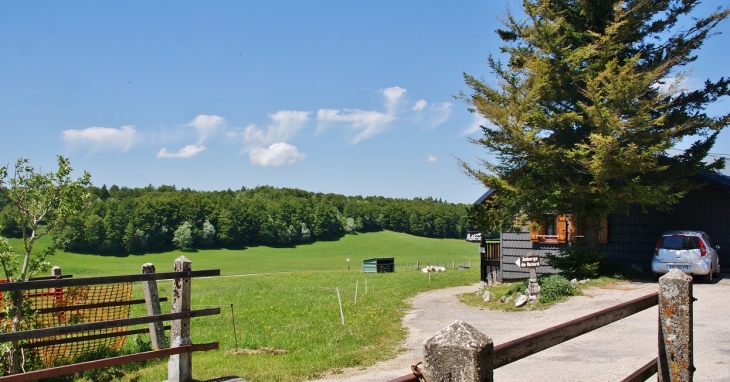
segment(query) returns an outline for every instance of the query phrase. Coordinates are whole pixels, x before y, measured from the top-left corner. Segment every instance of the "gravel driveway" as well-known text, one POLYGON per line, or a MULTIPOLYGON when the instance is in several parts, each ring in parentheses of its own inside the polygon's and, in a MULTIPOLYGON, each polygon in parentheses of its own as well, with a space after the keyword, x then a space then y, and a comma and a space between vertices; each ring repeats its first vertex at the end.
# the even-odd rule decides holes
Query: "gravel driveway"
MULTIPOLYGON (((342 374, 331 375, 317 381, 343 381, 354 382, 385 381, 411 373, 409 367, 422 359, 422 342, 458 318, 467 322, 492 338, 496 345, 594 312, 656 291, 658 286, 655 282, 621 282, 605 288, 586 288, 581 295, 542 311, 500 312, 466 306, 458 301, 455 295, 475 291, 479 285, 438 290, 419 294, 411 300, 412 310, 403 318, 404 325, 410 332, 403 346, 407 350, 395 358, 364 369, 345 369, 342 374)), ((524 359, 495 370, 495 380, 500 382, 533 380, 568 381, 619 381, 629 375, 657 355, 657 308, 654 307, 524 359)), ((697 369, 693 377, 697 381, 730 381, 730 319, 727 314, 730 291, 730 278, 726 277, 712 284, 695 283, 694 296, 699 299, 694 305, 694 362, 697 369)))

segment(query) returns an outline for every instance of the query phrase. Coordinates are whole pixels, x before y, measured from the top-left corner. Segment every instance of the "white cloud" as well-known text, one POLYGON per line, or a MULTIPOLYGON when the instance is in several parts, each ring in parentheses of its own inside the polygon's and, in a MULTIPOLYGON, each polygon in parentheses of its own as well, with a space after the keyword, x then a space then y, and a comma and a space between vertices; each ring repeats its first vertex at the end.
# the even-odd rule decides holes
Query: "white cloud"
POLYGON ((188 145, 175 152, 169 152, 166 148, 162 148, 157 155, 158 158, 189 158, 194 156, 207 149, 205 146, 199 145, 188 145))
POLYGON ((389 123, 397 119, 397 106, 400 100, 407 90, 398 86, 386 88, 380 91, 385 97, 384 105, 387 111, 385 113, 373 110, 347 109, 321 109, 317 111, 317 120, 321 122, 318 131, 323 129, 325 123, 337 122, 346 124, 351 128, 358 131, 350 141, 351 144, 355 144, 361 141, 372 137, 385 131, 389 123))
POLYGON ((441 102, 443 103, 431 104, 429 108, 430 114, 430 118, 428 124, 431 129, 435 128, 443 123, 449 118, 451 111, 452 104, 448 102, 441 102))
POLYGON ((398 105, 399 101, 402 97, 407 91, 406 89, 397 86, 393 87, 386 88, 381 91, 384 96, 385 96, 386 100, 386 107, 389 113, 391 114, 395 113, 398 105))
POLYGON ((662 84, 658 83, 653 85, 655 88, 664 93, 670 94, 674 96, 678 95, 683 92, 698 90, 702 87, 702 82, 694 78, 688 77, 680 73, 679 75, 665 78, 662 84))
POLYGON ((134 126, 123 126, 119 129, 104 127, 91 127, 80 130, 64 130, 62 133, 62 139, 73 148, 78 147, 89 147, 92 151, 103 150, 112 150, 122 152, 126 151, 134 145, 144 140, 143 135, 137 132, 134 126))
POLYGON ((412 110, 419 111, 419 110, 423 110, 428 104, 425 100, 421 99, 416 102, 412 108, 412 110))
POLYGON ((306 155, 300 152, 295 146, 284 142, 279 142, 271 145, 267 148, 261 147, 254 147, 249 152, 249 157, 250 161, 253 165, 264 166, 279 166, 287 164, 293 164, 301 162, 305 159, 306 155))
POLYGON ((216 130, 221 126, 225 125, 225 119, 219 116, 213 115, 206 115, 200 114, 195 117, 191 122, 184 126, 191 126, 197 129, 199 134, 199 139, 197 143, 199 145, 203 143, 206 139, 215 134, 216 130))
POLYGON ((438 161, 438 158, 434 156, 429 154, 427 158, 424 160, 422 161, 425 162, 430 163, 438 161))
POLYGON ((481 131, 481 126, 490 125, 492 124, 489 121, 481 115, 477 113, 473 113, 473 123, 459 135, 469 135, 481 131))
POLYGON ((242 133, 244 143, 258 146, 270 144, 274 142, 280 142, 292 139, 296 134, 306 123, 309 119, 311 112, 290 110, 281 110, 268 116, 273 122, 264 128, 260 128, 253 124, 246 126, 242 133))
POLYGON ((322 109, 317 112, 317 120, 327 122, 345 122, 352 128, 359 131, 350 141, 351 144, 355 144, 361 141, 372 137, 384 131, 388 123, 396 119, 393 115, 383 113, 376 111, 368 111, 356 109, 346 109, 342 110, 332 109, 322 109))

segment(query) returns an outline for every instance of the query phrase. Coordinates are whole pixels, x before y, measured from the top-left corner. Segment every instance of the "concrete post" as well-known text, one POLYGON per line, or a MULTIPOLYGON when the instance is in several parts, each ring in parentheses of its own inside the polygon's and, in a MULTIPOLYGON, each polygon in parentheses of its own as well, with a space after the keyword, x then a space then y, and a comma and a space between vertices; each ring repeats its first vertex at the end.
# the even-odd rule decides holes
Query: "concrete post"
MULTIPOLYGON (((192 362, 191 357, 192 353, 182 353, 184 354, 172 355, 168 363, 168 382, 192 382, 192 362)), ((186 312, 190 312, 190 306, 191 278, 177 278, 173 280, 172 303, 172 313, 186 312)), ((192 344, 190 337, 190 318, 186 317, 179 320, 173 320, 171 326, 171 347, 183 346, 192 344)), ((181 256, 174 261, 174 272, 191 271, 191 261, 183 256, 181 256)))
POLYGON ((58 277, 56 276, 61 276, 62 272, 61 271, 61 267, 57 266, 53 266, 51 270, 51 276, 58 277))
MULTIPOLYGON (((143 281, 143 289, 147 313, 148 316, 159 315, 161 312, 160 302, 157 284, 155 280, 143 281)), ((148 324, 152 349, 163 349, 167 348, 167 344, 165 336, 163 322, 154 322, 148 324)), ((155 266, 151 263, 146 263, 142 265, 142 274, 151 274, 155 273, 155 266)))
POLYGON ((493 343, 491 339, 472 326, 460 320, 456 320, 452 324, 445 328, 429 339, 424 342, 424 351, 423 362, 421 371, 427 381, 432 382, 493 382, 493 343))
POLYGON ((692 294, 692 277, 676 269, 674 269, 659 279, 659 294, 658 298, 659 322, 659 351, 657 381, 662 382, 688 382, 693 380, 694 367, 693 360, 692 304, 694 300, 692 294))

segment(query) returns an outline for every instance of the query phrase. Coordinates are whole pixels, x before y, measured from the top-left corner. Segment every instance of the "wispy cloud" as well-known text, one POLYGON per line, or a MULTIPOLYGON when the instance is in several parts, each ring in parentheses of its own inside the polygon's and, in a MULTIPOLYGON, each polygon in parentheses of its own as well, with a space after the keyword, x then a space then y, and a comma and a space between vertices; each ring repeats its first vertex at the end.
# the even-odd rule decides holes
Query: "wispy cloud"
POLYGON ((119 129, 104 127, 91 127, 79 130, 70 129, 62 131, 62 140, 72 148, 78 148, 85 147, 92 151, 109 150, 122 152, 126 151, 136 144, 144 141, 144 136, 140 133, 136 131, 134 126, 123 126, 119 129))
POLYGON ((195 117, 192 121, 184 126, 191 126, 198 130, 199 135, 199 139, 196 145, 199 145, 215 134, 219 127, 225 126, 225 119, 219 116, 213 115, 208 115, 200 114, 195 117))
POLYGON ((444 123, 449 117, 451 113, 452 108, 452 104, 448 102, 443 102, 441 103, 431 103, 428 109, 429 117, 427 123, 428 128, 432 129, 444 123))
POLYGON ((429 154, 427 158, 421 161, 424 162, 428 163, 437 162, 438 160, 438 158, 434 156, 429 154))
POLYGON ((296 134, 306 123, 309 119, 310 112, 306 111, 284 110, 280 110, 273 114, 269 114, 272 123, 265 127, 261 128, 253 124, 246 126, 242 133, 243 143, 252 146, 262 146, 277 142, 287 141, 293 138, 296 134))
POLYGON ((272 120, 270 124, 264 127, 259 127, 254 124, 250 124, 238 132, 228 132, 228 138, 239 138, 244 145, 242 153, 248 152, 250 162, 255 165, 262 166, 278 166, 297 163, 303 161, 306 156, 293 145, 286 142, 294 138, 299 130, 303 128, 309 120, 310 111, 281 110, 267 116, 272 120))
POLYGON ((384 103, 386 112, 382 112, 373 110, 349 109, 321 109, 317 111, 317 119, 320 123, 319 130, 323 130, 326 123, 344 123, 357 132, 354 137, 350 140, 350 144, 356 144, 361 141, 372 137, 385 131, 390 123, 397 119, 398 106, 401 99, 407 90, 400 87, 396 86, 383 89, 380 91, 385 98, 384 103))
POLYGON ((382 94, 385 96, 386 100, 385 106, 389 114, 393 114, 397 111, 397 107, 401 99, 407 90, 398 86, 386 88, 381 90, 382 94))
POLYGON ((477 132, 481 130, 481 126, 486 126, 491 125, 489 121, 481 115, 477 113, 473 113, 473 120, 472 124, 463 131, 460 135, 470 135, 477 132))
POLYGON ((249 152, 249 157, 250 161, 253 165, 264 166, 279 166, 289 164, 293 164, 301 162, 305 159, 306 155, 298 151, 296 147, 290 144, 283 142, 279 142, 271 145, 266 148, 262 147, 254 147, 249 152))
POLYGON ((194 156, 207 149, 206 147, 201 145, 188 145, 175 152, 171 152, 164 148, 159 151, 157 155, 158 158, 189 158, 194 156))
POLYGON ((675 96, 683 92, 698 90, 702 87, 702 82, 695 78, 689 77, 684 74, 679 74, 676 76, 670 77, 666 77, 662 83, 658 83, 654 85, 655 88, 664 93, 670 94, 675 96))
POLYGON ((412 110, 417 111, 423 110, 428 104, 426 100, 421 99, 416 102, 412 108, 412 110))

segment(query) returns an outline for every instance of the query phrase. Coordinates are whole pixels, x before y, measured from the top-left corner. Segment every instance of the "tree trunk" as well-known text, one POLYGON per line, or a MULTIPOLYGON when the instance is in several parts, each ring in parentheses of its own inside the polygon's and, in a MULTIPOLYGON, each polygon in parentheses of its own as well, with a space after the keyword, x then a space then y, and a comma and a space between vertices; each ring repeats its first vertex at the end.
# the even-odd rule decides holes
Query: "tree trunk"
MULTIPOLYGON (((12 322, 12 332, 18 332, 22 330, 23 310, 23 291, 13 291, 12 301, 15 306, 15 313, 12 322)), ((16 374, 21 372, 21 362, 19 341, 11 341, 10 358, 10 374, 16 374)))

